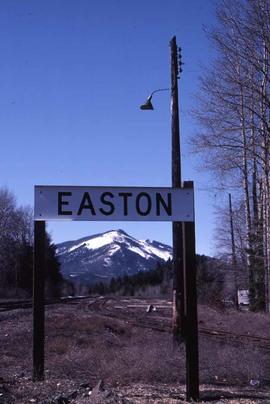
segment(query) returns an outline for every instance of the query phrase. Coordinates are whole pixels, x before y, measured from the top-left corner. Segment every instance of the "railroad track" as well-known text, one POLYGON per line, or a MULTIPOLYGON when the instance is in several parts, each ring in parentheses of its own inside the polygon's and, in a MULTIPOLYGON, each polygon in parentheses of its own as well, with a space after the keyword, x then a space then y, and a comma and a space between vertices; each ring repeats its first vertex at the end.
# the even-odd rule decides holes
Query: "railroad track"
MULTIPOLYGON (((32 306, 32 299, 28 299, 24 300, 10 301, 0 302, 0 313, 5 311, 9 311, 19 309, 24 309, 31 308, 32 306)), ((57 304, 66 303, 75 303, 80 301, 84 299, 88 299, 91 297, 87 296, 82 296, 80 297, 64 297, 52 299, 46 299, 44 303, 45 303, 45 305, 57 304)))
MULTIPOLYGON (((155 301, 151 299, 151 304, 157 307, 157 312, 146 313, 146 309, 149 304, 147 300, 132 299, 132 305, 129 299, 120 299, 124 304, 120 305, 118 299, 101 297, 96 300, 87 306, 89 310, 95 312, 114 318, 120 319, 133 326, 152 329, 156 331, 165 332, 171 332, 171 315, 172 309, 171 304, 160 304, 159 300, 155 301)), ((229 331, 219 329, 217 330, 199 326, 199 334, 202 336, 210 337, 221 342, 228 342, 231 344, 238 346, 247 343, 262 349, 270 351, 270 338, 249 334, 240 334, 229 331)))
MULTIPOLYGON (((155 299, 151 299, 151 303, 157 308, 157 312, 146 313, 146 309, 149 304, 150 300, 140 299, 131 299, 107 297, 101 297, 93 298, 93 296, 85 296, 81 297, 65 297, 57 299, 49 299, 45 301, 46 305, 67 303, 74 304, 78 304, 81 300, 86 300, 86 305, 86 310, 91 312, 121 320, 132 326, 146 328, 161 332, 171 332, 171 314, 172 310, 171 303, 161 300, 155 299), (91 298, 89 304, 87 300, 91 298)), ((262 349, 270 351, 270 338, 249 334, 239 334, 219 329, 217 330, 199 326, 199 335, 209 337, 221 342, 227 342, 234 345, 246 344, 247 343, 262 349)), ((32 307, 32 299, 27 300, 0 302, 0 312, 8 311, 18 309, 26 309, 32 307)))
POLYGON ((0 305, 0 312, 14 310, 20 308, 28 308, 32 306, 32 302, 29 300, 23 300, 21 301, 15 301, 1 302, 0 305))

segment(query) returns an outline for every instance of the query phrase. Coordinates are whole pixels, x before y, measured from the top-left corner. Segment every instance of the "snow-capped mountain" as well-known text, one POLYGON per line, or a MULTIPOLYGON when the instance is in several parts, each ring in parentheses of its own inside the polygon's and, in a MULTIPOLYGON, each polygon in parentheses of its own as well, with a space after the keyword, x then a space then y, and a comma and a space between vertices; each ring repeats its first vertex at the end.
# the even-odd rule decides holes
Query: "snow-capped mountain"
POLYGON ((114 230, 80 239, 78 240, 65 242, 57 245, 57 255, 61 264, 61 271, 64 277, 82 282, 91 283, 95 283, 99 281, 107 282, 113 277, 136 274, 139 271, 147 271, 156 267, 157 262, 163 262, 172 257, 172 248, 156 241, 144 240, 138 240, 129 235, 122 230, 114 230))

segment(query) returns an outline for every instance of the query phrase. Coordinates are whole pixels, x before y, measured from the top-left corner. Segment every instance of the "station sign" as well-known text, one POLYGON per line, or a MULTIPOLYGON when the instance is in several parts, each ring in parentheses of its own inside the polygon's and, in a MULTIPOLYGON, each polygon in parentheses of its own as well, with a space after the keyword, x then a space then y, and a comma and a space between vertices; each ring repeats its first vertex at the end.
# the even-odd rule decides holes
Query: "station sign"
POLYGON ((128 187, 63 186, 35 186, 34 220, 39 220, 105 221, 183 221, 190 222, 194 221, 194 200, 193 189, 182 188, 128 187))

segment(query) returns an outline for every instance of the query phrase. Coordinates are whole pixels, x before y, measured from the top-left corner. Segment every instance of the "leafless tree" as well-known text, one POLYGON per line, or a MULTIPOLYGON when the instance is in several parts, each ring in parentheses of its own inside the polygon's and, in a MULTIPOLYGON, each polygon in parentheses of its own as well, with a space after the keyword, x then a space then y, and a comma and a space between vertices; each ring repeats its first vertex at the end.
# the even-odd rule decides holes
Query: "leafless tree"
POLYGON ((33 213, 31 207, 18 207, 14 194, 6 188, 1 188, 0 191, 0 283, 2 288, 9 287, 16 289, 18 288, 18 283, 20 259, 23 249, 27 246, 31 246, 33 242, 33 213))
POLYGON ((200 100, 200 106, 196 112, 202 131, 194 140, 194 144, 197 151, 205 155, 206 167, 222 177, 229 187, 233 185, 241 195, 244 204, 245 220, 245 258, 249 278, 250 306, 252 310, 263 310, 268 308, 269 270, 270 258, 269 254, 270 228, 269 214, 270 206, 269 174, 270 154, 270 102, 269 98, 270 4, 269 0, 223 0, 217 10, 217 26, 209 32, 209 37, 217 49, 217 56, 211 68, 202 76, 202 90, 200 100))

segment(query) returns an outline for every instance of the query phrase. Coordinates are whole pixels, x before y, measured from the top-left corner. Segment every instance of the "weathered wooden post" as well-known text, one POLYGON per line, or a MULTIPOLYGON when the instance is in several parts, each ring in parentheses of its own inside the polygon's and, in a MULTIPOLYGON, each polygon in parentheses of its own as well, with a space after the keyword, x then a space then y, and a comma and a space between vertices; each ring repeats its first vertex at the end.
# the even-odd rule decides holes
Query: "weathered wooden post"
MULTIPOLYGON (((198 330, 197 307, 197 294, 196 271, 195 235, 195 219, 193 222, 184 222, 184 243, 183 243, 184 259, 185 301, 185 315, 186 321, 185 330, 186 352, 186 392, 187 400, 199 401, 199 365, 198 342, 198 330)), ((193 181, 187 181, 183 183, 185 189, 189 188, 193 191, 193 181)))
MULTIPOLYGON (((175 342, 182 342, 184 337, 184 294, 183 290, 184 280, 183 276, 184 272, 183 265, 183 226, 182 222, 172 222, 173 260, 172 259, 173 272, 173 336, 175 342)), ((178 83, 179 65, 177 55, 177 50, 176 37, 174 36, 170 42, 171 52, 171 125, 172 147, 172 188, 181 188, 181 163, 180 140, 179 115, 178 94, 178 83)))
POLYGON ((33 381, 44 380, 44 324, 45 320, 44 305, 44 289, 45 267, 45 221, 34 221, 34 251, 33 274, 33 376, 32 374, 33 381))

